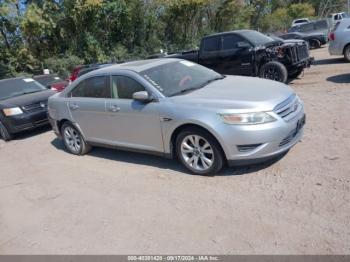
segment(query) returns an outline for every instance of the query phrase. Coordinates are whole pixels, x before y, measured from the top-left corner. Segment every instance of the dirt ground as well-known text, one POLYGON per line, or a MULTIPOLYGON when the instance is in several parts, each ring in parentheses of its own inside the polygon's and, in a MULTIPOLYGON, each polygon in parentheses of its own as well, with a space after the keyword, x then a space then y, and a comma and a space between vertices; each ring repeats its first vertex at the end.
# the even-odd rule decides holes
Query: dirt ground
POLYGON ((306 71, 304 76, 291 82, 292 87, 304 101, 307 118, 303 140, 285 156, 277 162, 251 167, 225 169, 220 176, 210 177, 188 175, 178 162, 142 154, 130 153, 99 148, 82 157, 76 157, 65 152, 61 143, 50 130, 45 129, 23 135, 8 143, 0 141, 0 254, 350 254, 350 66, 340 58, 328 56, 327 47, 311 52, 316 59, 315 65, 306 71))

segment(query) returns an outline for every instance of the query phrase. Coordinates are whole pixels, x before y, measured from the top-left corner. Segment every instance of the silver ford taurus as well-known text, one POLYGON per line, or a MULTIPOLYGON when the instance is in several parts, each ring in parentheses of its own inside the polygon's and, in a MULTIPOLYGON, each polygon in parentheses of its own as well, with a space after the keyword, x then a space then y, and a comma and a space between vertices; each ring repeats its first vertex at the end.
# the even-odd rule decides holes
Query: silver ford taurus
POLYGON ((175 156, 193 173, 207 175, 216 173, 226 164, 246 164, 264 161, 277 156, 285 152, 298 142, 302 135, 305 118, 302 102, 294 92, 286 85, 278 82, 249 77, 233 76, 224 76, 197 64, 183 60, 169 58, 140 61, 106 67, 89 73, 80 78, 62 92, 51 97, 48 104, 49 118, 55 132, 62 139, 67 150, 73 154, 82 155, 88 152, 92 146, 102 146, 153 153, 169 157, 175 156))

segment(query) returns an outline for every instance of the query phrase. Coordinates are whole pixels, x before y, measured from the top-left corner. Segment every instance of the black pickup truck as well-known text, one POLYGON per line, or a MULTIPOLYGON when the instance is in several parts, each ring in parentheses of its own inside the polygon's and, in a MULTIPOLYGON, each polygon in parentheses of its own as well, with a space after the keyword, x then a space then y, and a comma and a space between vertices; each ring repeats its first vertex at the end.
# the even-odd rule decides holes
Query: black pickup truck
POLYGON ((166 57, 172 57, 184 59, 195 62, 212 69, 222 74, 237 75, 257 76, 286 83, 288 76, 292 78, 297 76, 303 71, 305 67, 309 67, 313 60, 309 55, 308 46, 304 41, 294 42, 286 42, 282 40, 277 40, 253 30, 238 30, 234 31, 221 33, 205 36, 201 41, 200 49, 167 55, 166 57))

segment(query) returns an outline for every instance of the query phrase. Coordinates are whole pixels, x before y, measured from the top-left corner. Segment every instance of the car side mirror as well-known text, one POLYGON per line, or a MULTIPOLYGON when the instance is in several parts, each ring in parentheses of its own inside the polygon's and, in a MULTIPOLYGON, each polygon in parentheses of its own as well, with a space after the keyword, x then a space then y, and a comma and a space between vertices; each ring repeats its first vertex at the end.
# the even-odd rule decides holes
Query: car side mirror
POLYGON ((247 49, 251 47, 249 43, 245 42, 238 42, 237 45, 238 48, 247 49))
POLYGON ((133 93, 133 99, 137 101, 144 102, 149 102, 153 100, 153 98, 149 95, 147 91, 141 91, 133 93))

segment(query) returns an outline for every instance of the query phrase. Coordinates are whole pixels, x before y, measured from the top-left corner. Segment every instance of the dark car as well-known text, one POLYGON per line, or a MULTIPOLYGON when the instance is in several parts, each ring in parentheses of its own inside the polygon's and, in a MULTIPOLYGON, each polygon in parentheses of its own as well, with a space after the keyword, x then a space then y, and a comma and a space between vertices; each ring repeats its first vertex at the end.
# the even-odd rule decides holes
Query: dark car
POLYGON ((201 41, 200 50, 191 51, 174 54, 167 56, 189 60, 195 62, 212 69, 222 74, 233 75, 238 75, 257 76, 286 83, 288 77, 293 77, 300 74, 304 68, 310 66, 313 60, 309 55, 308 47, 305 42, 285 42, 280 40, 276 40, 263 34, 253 30, 239 30, 215 34, 204 37, 201 41))
POLYGON ((47 114, 47 104, 48 98, 56 92, 47 88, 31 78, 19 77, 21 78, 16 78, 0 80, 0 133, 2 138, 6 141, 11 140, 14 134, 49 124, 47 114))
POLYGON ((80 65, 74 68, 70 77, 69 80, 73 82, 74 81, 79 77, 92 71, 98 69, 108 66, 113 65, 110 63, 105 63, 103 64, 94 64, 84 65, 80 65))
POLYGON ((279 37, 286 40, 291 39, 295 39, 307 41, 309 44, 310 48, 320 48, 321 46, 326 44, 328 40, 328 37, 322 33, 312 33, 306 34, 308 33, 292 32, 294 33, 289 33, 281 35, 279 37))
POLYGON ((55 91, 61 92, 63 89, 69 85, 69 82, 60 78, 57 74, 45 74, 43 75, 37 75, 33 76, 33 79, 41 84, 46 87, 55 91))

